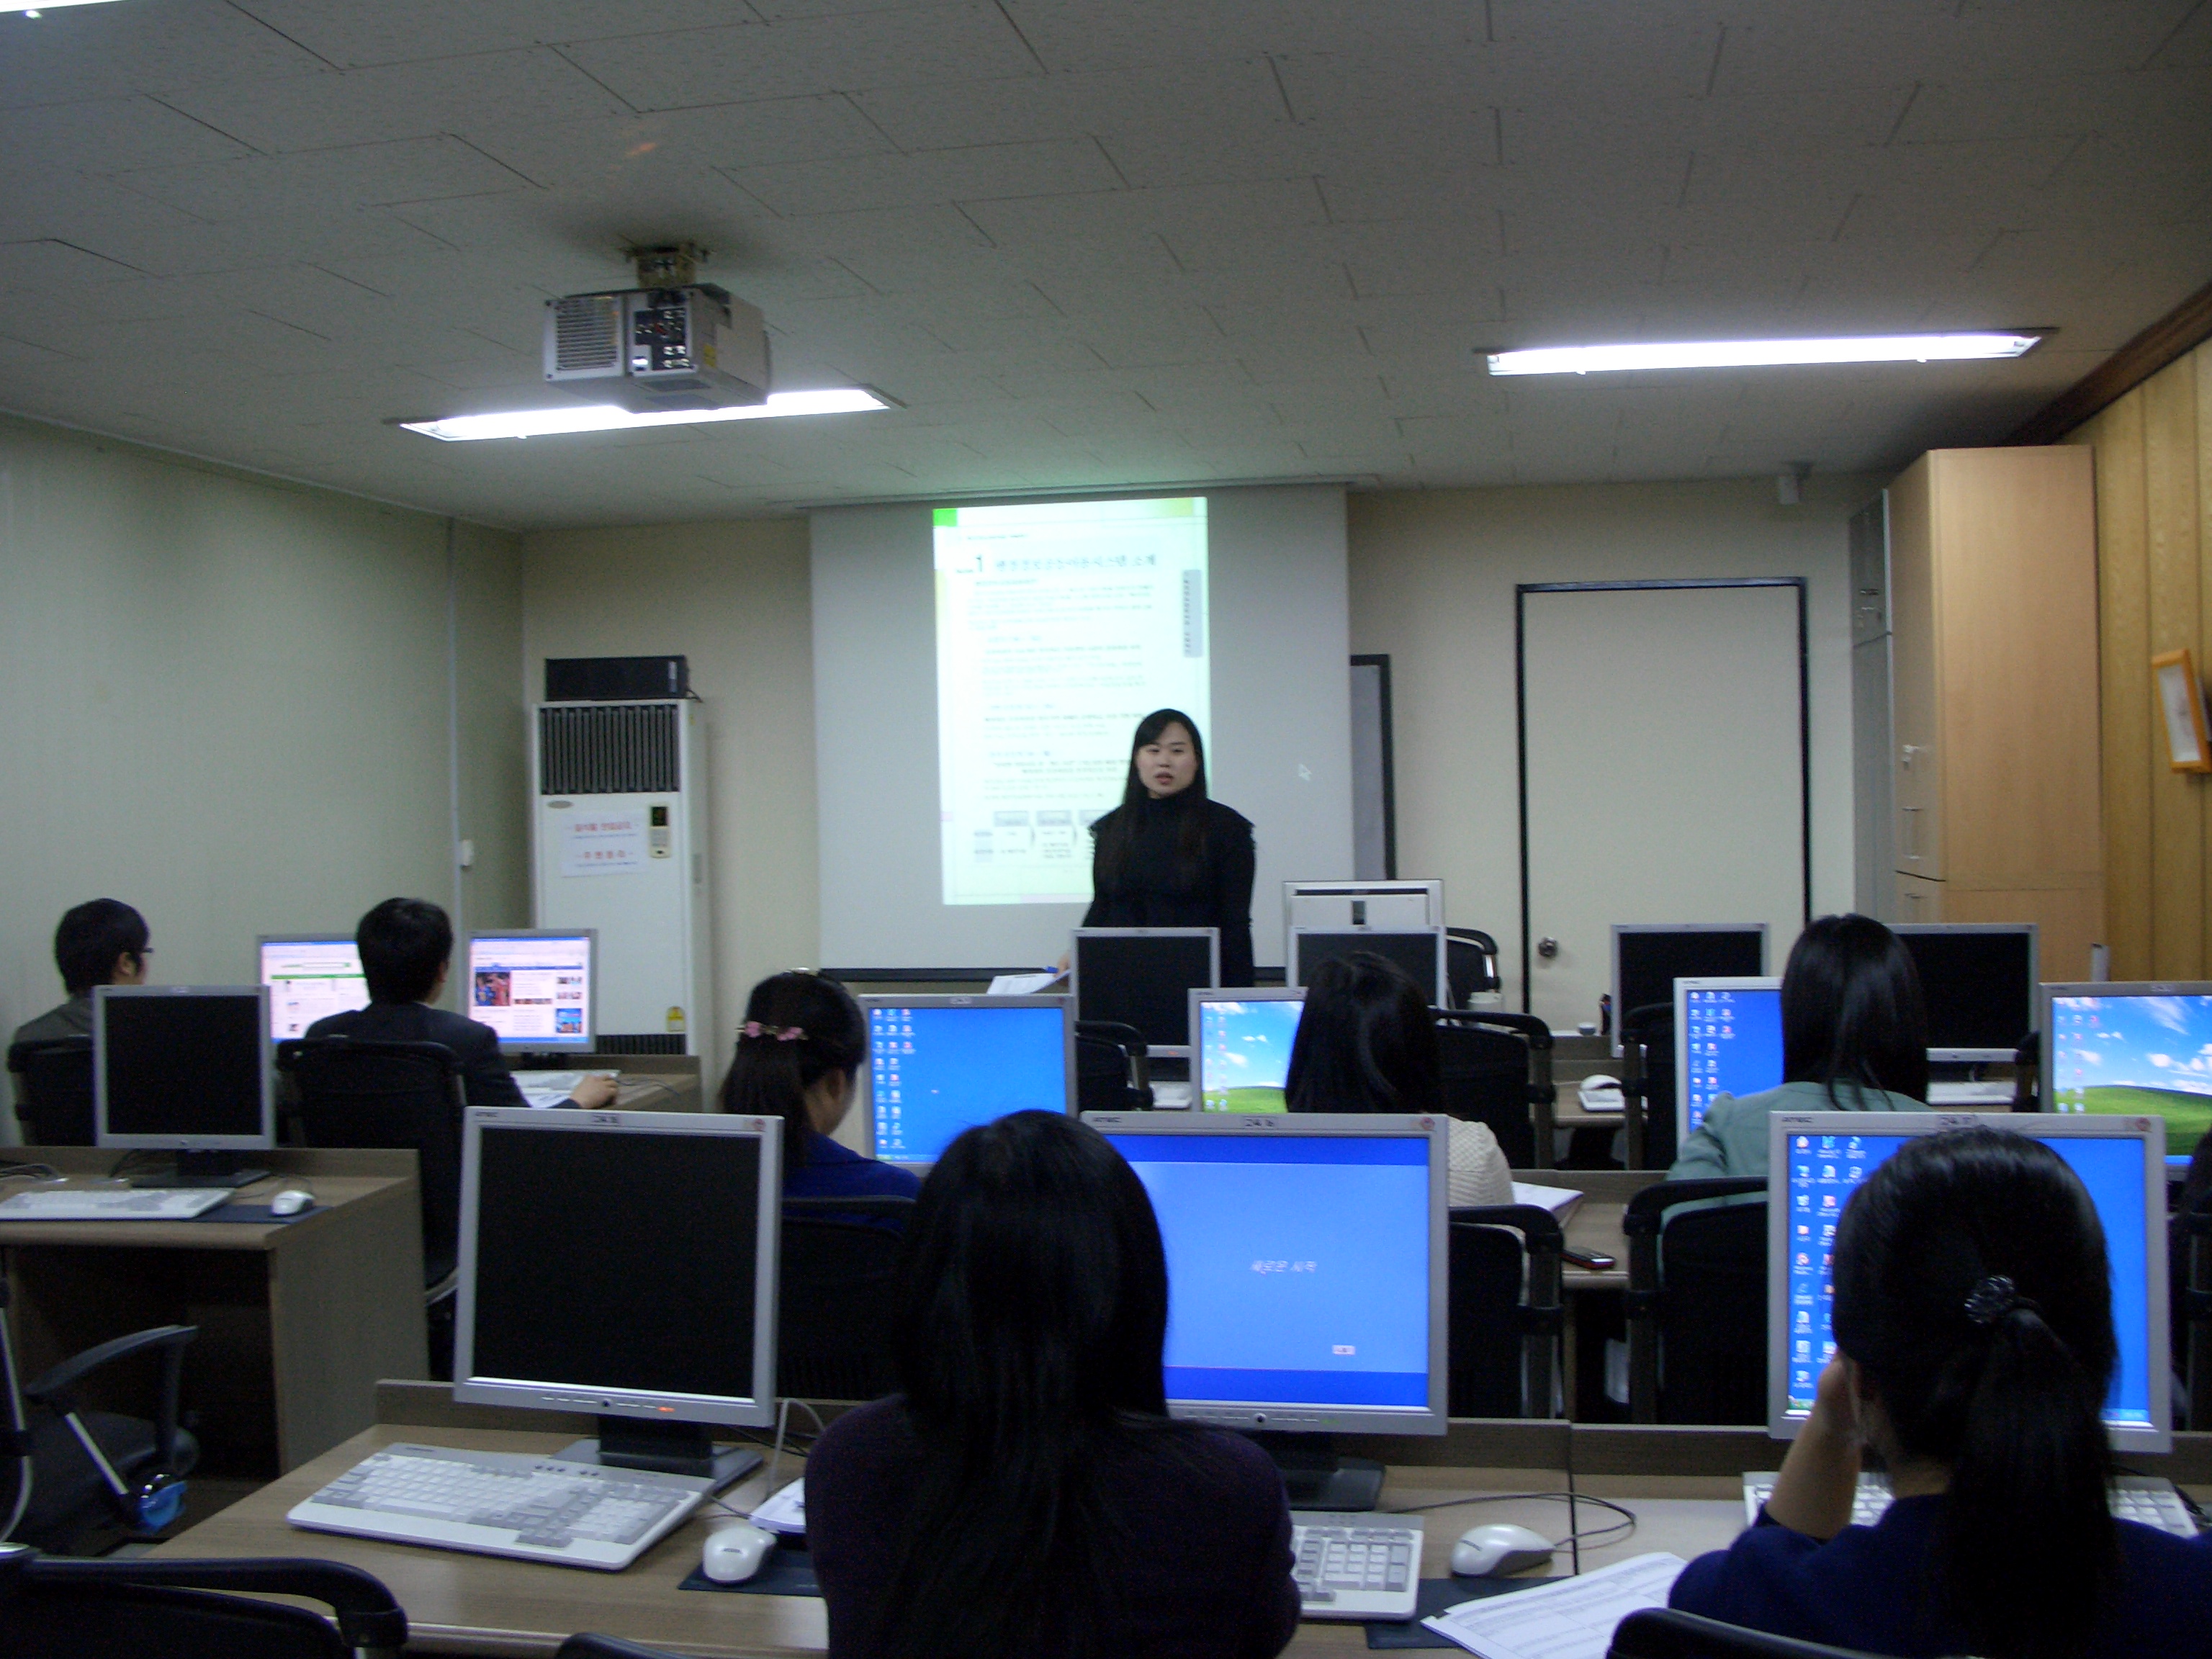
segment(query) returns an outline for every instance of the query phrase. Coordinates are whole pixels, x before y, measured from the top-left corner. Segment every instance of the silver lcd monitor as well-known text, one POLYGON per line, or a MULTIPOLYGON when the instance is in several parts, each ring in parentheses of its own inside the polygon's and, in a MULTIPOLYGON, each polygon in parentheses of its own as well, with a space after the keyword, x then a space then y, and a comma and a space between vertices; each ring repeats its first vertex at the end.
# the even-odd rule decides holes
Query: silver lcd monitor
POLYGON ((270 1033, 274 1042, 303 1037, 310 1026, 326 1017, 363 1008, 370 1000, 355 939, 352 934, 333 930, 319 933, 261 936, 258 940, 258 981, 269 989, 270 1033))
POLYGON ((480 931, 470 934, 464 1011, 468 1018, 495 1030, 502 1052, 591 1053, 595 1041, 598 1002, 596 976, 597 937, 592 928, 480 931))
POLYGON ((1764 975, 1770 970, 1767 957, 1768 928, 1765 923, 1695 923, 1615 924, 1612 930, 1613 1053, 1621 1054, 1621 1025, 1632 1012, 1647 1006, 1673 1004, 1674 980, 1685 977, 1735 977, 1764 975))
POLYGON ((1929 1027, 1929 1058, 1936 1062, 2007 1062, 2014 1059, 2021 1042, 2037 1027, 2038 929, 2034 924, 1892 923, 1892 927, 1912 959, 1922 989, 1929 1027))
POLYGON ((1076 1109, 1073 1003, 1069 996, 884 995, 859 997, 868 1027, 867 1112, 873 1157, 881 1162, 911 1166, 930 1166, 960 1133, 1018 1111, 1033 1109, 1065 1113, 1076 1109))
POLYGON ((775 1418, 781 1119, 708 1113, 587 1112, 474 1107, 465 1113, 453 1395, 459 1401, 589 1413, 600 1418, 601 1443, 578 1455, 664 1468, 676 1464, 607 1451, 626 1432, 660 1434, 659 1425, 678 1425, 671 1439, 704 1448, 707 1425, 766 1425, 775 1418))
POLYGON ((1170 1291, 1164 1382, 1170 1415, 1252 1431, 1443 1435, 1447 1430, 1447 1119, 1439 1115, 1085 1113, 1130 1164, 1149 1192, 1166 1250, 1170 1291))
POLYGON ((109 986, 96 987, 93 1000, 95 1139, 102 1147, 170 1150, 184 1154, 269 1149, 274 1146, 273 1073, 266 988, 259 986, 109 986))
POLYGON ((1304 991, 1297 988, 1234 988, 1190 992, 1189 1028, 1193 1037, 1192 1103, 1205 1112, 1279 1113, 1286 1109, 1285 1091, 1290 1060, 1303 1011, 1304 991))
POLYGON ((1370 926, 1393 928, 1419 928, 1445 926, 1442 880, 1289 880, 1284 883, 1285 930, 1302 927, 1335 928, 1370 926))
POLYGON ((1362 953, 1378 955, 1401 968, 1419 987, 1433 1007, 1444 1007, 1449 1002, 1446 931, 1441 926, 1416 928, 1354 927, 1296 927, 1290 930, 1286 977, 1292 987, 1304 987, 1322 961, 1362 953))
POLYGON ((1675 1094, 1678 1147, 1700 1126, 1712 1103, 1723 1095, 1740 1097, 1778 1087, 1784 1080, 1784 1052, 1778 976, 1680 978, 1674 981, 1675 1094))
POLYGON ((1838 1224, 1853 1193, 1880 1164, 1914 1138, 1973 1127, 2027 1134, 2046 1141, 2081 1180, 2097 1209, 2109 1253, 2118 1360, 2102 1414, 2113 1448, 2122 1452, 2166 1452, 2171 1447, 2165 1121, 2154 1115, 2093 1116, 1965 1113, 1777 1112, 1769 1118, 1769 1428, 1777 1438, 1792 1438, 1810 1413, 1820 1374, 1832 1353, 1832 1257, 1838 1224))
POLYGON ((1079 1020, 1115 1023, 1132 1027, 1142 1036, 1152 1056, 1183 1057, 1188 1055, 1188 993, 1218 985, 1221 975, 1218 928, 1154 927, 1151 928, 1077 928, 1073 934, 1069 983, 1079 1020))
POLYGON ((2051 983, 2039 987, 2043 1109, 2067 1115, 2154 1114, 2165 1121, 2168 1164, 2185 1167, 2212 1123, 2212 981, 2051 983))

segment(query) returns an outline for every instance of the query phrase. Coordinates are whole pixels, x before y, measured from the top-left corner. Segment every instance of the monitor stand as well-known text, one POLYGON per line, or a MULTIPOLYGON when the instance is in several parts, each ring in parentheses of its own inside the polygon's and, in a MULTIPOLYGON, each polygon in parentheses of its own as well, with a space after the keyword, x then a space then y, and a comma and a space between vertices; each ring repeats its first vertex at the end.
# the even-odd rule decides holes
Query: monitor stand
POLYGON ((599 1418, 599 1436, 579 1441, 555 1454, 556 1460, 703 1478, 712 1481, 712 1490, 720 1491, 762 1465, 763 1459, 757 1451, 746 1447, 715 1448, 710 1425, 656 1421, 603 1415, 599 1418))
POLYGON ((270 1170, 244 1166, 242 1154, 233 1151, 177 1152, 172 1170, 150 1171, 129 1177, 131 1187, 149 1188, 235 1189, 268 1177, 270 1170))
POLYGON ((1294 1510, 1347 1513, 1373 1510, 1379 1500, 1385 1474, 1384 1465, 1373 1459, 1337 1455, 1328 1435, 1295 1435, 1261 1431, 1250 1436, 1273 1460, 1283 1477, 1290 1509, 1294 1510))

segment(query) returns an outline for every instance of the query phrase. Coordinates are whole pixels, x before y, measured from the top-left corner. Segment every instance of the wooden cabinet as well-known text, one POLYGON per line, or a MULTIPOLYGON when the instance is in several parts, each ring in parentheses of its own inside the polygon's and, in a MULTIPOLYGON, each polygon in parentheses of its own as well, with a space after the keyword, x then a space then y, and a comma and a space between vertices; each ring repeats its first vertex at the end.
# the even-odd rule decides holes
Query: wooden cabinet
POLYGON ((1899 921, 2035 921, 2045 980, 2087 979, 2089 945, 2102 937, 2103 896, 2094 503, 2091 459, 2081 446, 1932 451, 1913 464, 1889 489, 1893 693, 1891 773, 1899 921))

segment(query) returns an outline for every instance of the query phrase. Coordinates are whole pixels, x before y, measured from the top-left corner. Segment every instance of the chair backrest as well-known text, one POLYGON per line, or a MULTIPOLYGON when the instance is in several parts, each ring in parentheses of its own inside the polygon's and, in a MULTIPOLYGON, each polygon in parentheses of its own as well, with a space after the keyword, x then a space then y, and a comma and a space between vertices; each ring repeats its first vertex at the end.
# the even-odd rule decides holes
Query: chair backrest
POLYGON ((314 1559, 149 1560, 82 1560, 43 1559, 33 1551, 0 1546, 0 1659, 45 1659, 58 1653, 88 1659, 350 1659, 355 1653, 398 1653, 406 1641, 406 1616, 380 1582, 356 1567, 314 1559), (296 1595, 325 1602, 337 1612, 337 1627, 317 1612, 256 1599, 262 1595, 296 1595))
POLYGON ((894 1293, 903 1224, 913 1201, 903 1198, 847 1199, 785 1200, 782 1212, 778 1330, 778 1392, 784 1396, 822 1400, 872 1400, 896 1389, 884 1311, 894 1293))
POLYGON ((1767 1420, 1767 1212, 1763 1176, 1656 1183, 1635 1195, 1624 1212, 1623 1229, 1630 1247, 1631 1406, 1633 1420, 1705 1425, 1764 1425, 1767 1420), (1737 1200, 1723 1206, 1666 1213, 1674 1206, 1722 1196, 1737 1200))
POLYGON ((1448 1233, 1448 1334, 1449 1414, 1453 1417, 1544 1417, 1551 1415, 1553 1377, 1563 1322, 1560 1307, 1560 1227, 1551 1213, 1531 1205, 1452 1209, 1448 1233))
POLYGON ((1637 1113, 1640 1102, 1640 1134, 1631 1131, 1628 1168, 1663 1170, 1671 1166, 1678 1152, 1677 1141, 1674 1010, 1672 1003, 1646 1006, 1623 1012, 1621 1019, 1622 1043, 1629 1064, 1624 1094, 1632 1091, 1636 1098, 1626 1103, 1628 1111, 1637 1113))
POLYGON ((1444 1109, 1450 1115, 1481 1122, 1491 1127, 1510 1168, 1534 1168, 1535 1138, 1532 1120, 1531 1049, 1527 1035, 1496 1024, 1477 1022, 1472 1015, 1446 1015, 1436 1019, 1444 1109))
POLYGON ((1498 949, 1494 938, 1480 930, 1447 927, 1445 936, 1447 980, 1453 1008, 1466 1008, 1472 994, 1501 989, 1503 983, 1497 967, 1498 949))
POLYGON ((14 1043, 8 1050, 7 1068, 15 1078, 15 1110, 27 1145, 91 1146, 95 1144, 92 1042, 90 1036, 71 1036, 14 1043))
POLYGON ((1137 1060, 1147 1052, 1142 1036, 1133 1027, 1110 1022, 1079 1022, 1074 1036, 1079 1109, 1082 1111, 1122 1111, 1149 1109, 1152 1103, 1150 1091, 1139 1081, 1137 1060))
POLYGON ((1644 1609, 1631 1614, 1616 1626, 1607 1659, 1872 1659, 1863 1652, 1748 1630, 1700 1616, 1670 1609, 1644 1609))
POLYGON ((418 1154, 426 1283, 434 1285, 453 1273, 458 1256, 461 1127, 465 1100, 459 1060, 451 1049, 434 1042, 361 1040, 334 1036, 288 1040, 278 1046, 278 1066, 297 1084, 303 1136, 310 1147, 413 1149, 418 1154))
POLYGON ((678 1656, 662 1649, 652 1648, 616 1638, 589 1632, 578 1632, 564 1640, 556 1653, 555 1659, 682 1659, 678 1656))

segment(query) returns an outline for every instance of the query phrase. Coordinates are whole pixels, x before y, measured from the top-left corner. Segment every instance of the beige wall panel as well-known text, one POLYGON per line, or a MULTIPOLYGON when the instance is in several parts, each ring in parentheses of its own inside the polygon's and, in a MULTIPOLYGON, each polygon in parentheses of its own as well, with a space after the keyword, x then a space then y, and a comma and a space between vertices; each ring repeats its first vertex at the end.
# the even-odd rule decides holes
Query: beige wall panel
POLYGON ((2131 394, 2103 412, 2095 422, 2094 454, 2097 484, 2107 902, 2106 925, 2114 978, 2139 979, 2153 976, 2152 921, 2155 886, 2151 829, 2152 766, 2164 767, 2163 739, 2155 733, 2148 665, 2150 654, 2142 409, 2140 395, 2131 394))
POLYGON ((1935 579, 1934 462, 1923 455, 1891 485, 1892 693, 1893 840, 1899 872, 1931 880, 1944 875, 1943 775, 1944 748, 1940 719, 1939 635, 1935 579))
MULTIPOLYGON (((2186 647, 2203 662, 2197 511, 2195 363, 2185 356, 2150 379, 2134 395, 2142 399, 2148 642, 2152 653, 2186 647)), ((2204 970, 2203 777, 2175 772, 2164 763, 2163 730, 2154 724, 2155 744, 2150 774, 2152 841, 2157 895, 2151 918, 2153 973, 2161 979, 2198 980, 2204 970)), ((2150 699, 2149 676, 2144 663, 2138 698, 2150 699)))

